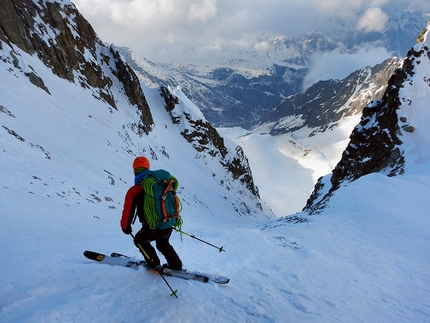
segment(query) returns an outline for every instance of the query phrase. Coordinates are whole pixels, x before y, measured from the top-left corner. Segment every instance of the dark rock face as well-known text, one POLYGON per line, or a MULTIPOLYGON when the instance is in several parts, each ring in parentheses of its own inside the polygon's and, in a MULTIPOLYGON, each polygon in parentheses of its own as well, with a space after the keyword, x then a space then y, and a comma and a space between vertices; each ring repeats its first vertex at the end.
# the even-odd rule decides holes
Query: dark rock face
MULTIPOLYGON (((39 58, 58 76, 74 83, 74 78, 73 71, 79 69, 79 62, 90 64, 82 59, 82 55, 87 48, 95 57, 96 45, 96 40, 100 43, 94 31, 87 21, 79 14, 75 7, 69 6, 62 7, 60 3, 46 3, 46 8, 42 5, 37 5, 30 0, 21 1, 17 0, 1 0, 2 7, 6 9, 0 13, 0 39, 9 44, 14 44, 24 51, 31 54, 36 53, 39 58), (75 17, 74 31, 72 32, 69 19, 73 14, 75 17), (80 36, 75 39, 73 32, 78 32, 80 36), (42 24, 36 21, 40 17, 42 24), (64 18, 61 13, 63 13, 68 17, 64 18), (49 37, 49 31, 54 31, 49 37), (55 38, 51 36, 55 34, 55 38)), ((94 67, 92 72, 87 71, 88 74, 97 75, 97 68, 94 67)), ((100 85, 107 81, 98 80, 100 85)), ((84 68, 89 70, 91 66, 84 68)))
POLYGON ((218 133, 214 127, 208 122, 200 119, 198 120, 192 120, 189 115, 186 114, 185 116, 191 126, 190 128, 185 130, 181 132, 182 135, 188 142, 193 143, 193 147, 199 152, 206 151, 210 156, 214 157, 220 154, 223 158, 227 155, 227 150, 224 144, 224 140, 218 133), (208 145, 212 145, 214 149, 210 149, 208 145))
POLYGON ((12 43, 17 45, 18 47, 26 52, 35 52, 30 50, 34 47, 28 39, 28 35, 25 28, 28 28, 31 21, 32 21, 35 14, 35 9, 32 0, 16 1, 0 0, 2 10, 0 10, 0 39, 8 44, 12 43))
POLYGON ((138 78, 131 68, 121 57, 118 51, 111 45, 110 51, 114 58, 116 70, 113 70, 112 73, 117 76, 117 77, 124 86, 124 90, 129 99, 130 103, 137 106, 140 112, 141 121, 139 125, 139 131, 148 134, 152 128, 153 122, 152 113, 151 115, 150 109, 145 97, 138 78))
MULTIPOLYGON (((342 156, 340 161, 332 172, 329 182, 323 178, 319 179, 304 209, 310 213, 317 213, 324 208, 330 197, 343 183, 353 181, 367 174, 377 172, 392 176, 403 174, 405 170, 405 159, 402 148, 402 131, 413 132, 415 127, 408 124, 405 117, 398 117, 398 109, 403 104, 410 105, 407 99, 401 98, 400 91, 408 81, 412 86, 415 69, 419 67, 423 59, 430 60, 430 50, 425 45, 418 51, 411 49, 403 62, 402 66, 396 70, 389 80, 384 94, 381 100, 377 100, 367 105, 363 110, 361 121, 355 128, 350 137, 350 141, 342 156), (325 185, 332 185, 326 189, 325 185)), ((423 41, 418 38, 417 42, 423 41)))
POLYGON ((160 85, 160 95, 164 98, 165 102, 165 108, 166 110, 169 114, 172 120, 173 125, 174 124, 179 124, 180 122, 181 117, 179 116, 175 116, 171 113, 175 108, 175 106, 180 103, 179 102, 178 98, 170 92, 168 88, 164 85, 160 85))
POLYGON ((229 161, 222 162, 222 165, 229 170, 232 174, 235 180, 240 180, 254 196, 260 198, 259 192, 254 183, 251 170, 249 164, 248 160, 244 153, 242 148, 238 145, 236 148, 236 157, 229 161))
MULTIPOLYGON (((402 68, 397 70, 391 78, 388 84, 387 89, 381 101, 372 102, 363 109, 362 117, 360 122, 355 128, 350 136, 350 141, 347 147, 343 153, 340 161, 332 172, 331 181, 331 188, 325 198, 328 198, 345 181, 353 181, 364 175, 385 170, 388 176, 394 176, 404 173, 404 158, 398 146, 402 143, 398 135, 399 129, 397 114, 396 112, 400 104, 398 97, 399 90, 407 77, 407 65, 402 68)), ((317 205, 313 205, 314 201, 319 197, 318 192, 322 188, 321 178, 316 185, 315 189, 304 210, 316 211, 322 204, 321 200, 317 205)))
MULTIPOLYGON (((105 101, 114 109, 118 109, 112 90, 112 81, 109 72, 113 73, 124 86, 124 90, 131 104, 136 105, 141 113, 141 123, 138 128, 147 134, 153 126, 152 116, 136 75, 118 53, 118 51, 107 48, 98 37, 91 26, 78 11, 74 5, 68 2, 39 2, 28 0, 0 0, 0 40, 12 47, 11 56, 15 55, 13 45, 31 55, 36 54, 41 61, 56 75, 71 82, 78 82, 82 87, 94 89, 99 99, 105 101)), ((35 73, 28 75, 31 82, 49 93, 40 78, 35 73)))
POLYGON ((196 119, 188 113, 184 112, 180 115, 173 113, 179 102, 178 98, 173 94, 169 90, 166 86, 160 86, 160 95, 165 99, 165 108, 169 113, 174 124, 179 124, 184 116, 189 126, 180 133, 194 148, 198 152, 207 154, 214 158, 219 157, 221 165, 228 170, 231 174, 234 180, 238 180, 255 196, 260 198, 258 190, 255 186, 248 160, 241 147, 237 145, 234 152, 230 152, 225 145, 224 140, 210 123, 205 120, 200 119, 196 119))
POLYGON ((278 135, 283 134, 297 130, 305 126, 316 129, 315 131, 325 131, 330 124, 338 121, 343 117, 360 114, 364 106, 370 101, 381 98, 383 94, 380 89, 386 85, 388 80, 399 64, 399 60, 395 58, 386 60, 386 61, 371 68, 367 67, 350 74, 348 77, 342 80, 334 80, 320 81, 310 87, 304 92, 298 93, 287 98, 273 110, 265 114, 253 127, 256 127, 263 124, 272 124, 270 132, 271 135, 278 135), (293 120, 290 124, 283 122, 287 118, 293 120))

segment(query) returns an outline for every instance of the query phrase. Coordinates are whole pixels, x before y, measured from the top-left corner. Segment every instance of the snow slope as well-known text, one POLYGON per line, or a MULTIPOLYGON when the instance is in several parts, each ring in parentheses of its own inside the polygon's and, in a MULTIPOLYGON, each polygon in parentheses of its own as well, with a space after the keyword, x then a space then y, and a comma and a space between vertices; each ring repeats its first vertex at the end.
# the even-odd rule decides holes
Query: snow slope
POLYGON ((260 191, 260 195, 278 217, 285 216, 301 211, 305 205, 319 177, 329 174, 339 160, 343 151, 348 143, 350 133, 361 117, 357 115, 355 116, 345 117, 336 125, 321 132, 315 132, 307 126, 291 133, 275 136, 253 132, 240 128, 217 128, 222 135, 231 139, 243 148, 249 160, 255 182, 260 191), (314 133, 313 137, 308 135, 314 133))
MULTIPOLYGON (((223 188, 210 172, 211 160, 197 162, 191 146, 168 142, 172 127, 158 94, 146 88, 145 94, 154 114, 156 129, 150 136, 138 138, 126 125, 138 119, 136 112, 125 102, 118 102, 121 113, 111 113, 102 102, 95 100, 89 91, 55 77, 35 57, 23 56, 45 82, 52 95, 32 85, 21 72, 2 63, 0 70, 0 205, 0 322, 335 322, 428 322, 430 315, 430 238, 428 137, 424 127, 428 118, 425 104, 407 114, 421 128, 409 137, 407 156, 422 157, 413 159, 405 175, 391 178, 378 174, 367 175, 337 191, 330 201, 329 207, 316 217, 300 213, 272 220, 259 216, 237 216, 223 188), (119 226, 123 195, 133 180, 130 167, 134 154, 144 152, 151 155, 154 168, 167 167, 178 178, 181 186, 180 196, 184 199, 184 230, 225 249, 224 253, 188 237, 173 236, 172 242, 187 268, 230 276, 231 282, 224 286, 187 281, 168 277, 169 282, 178 292, 178 299, 174 298, 161 278, 151 272, 104 265, 87 260, 81 253, 86 249, 107 253, 115 251, 135 257, 140 257, 130 238, 122 233, 119 226)), ((284 163, 275 142, 266 141, 265 158, 277 165, 284 163)), ((273 178, 261 176, 258 185, 265 187, 265 195, 282 197, 283 191, 275 188, 268 194, 273 178)), ((263 171, 272 164, 251 163, 251 168, 263 171)), ((421 92, 408 92, 415 94, 421 103, 430 102, 421 92)), ((285 170, 291 179, 299 171, 299 166, 285 170)))
POLYGON ((429 176, 406 176, 391 178, 376 174, 361 179, 340 191, 332 201, 332 207, 321 216, 307 217, 303 214, 271 221, 239 224, 224 220, 212 221, 209 227, 202 218, 188 221, 184 229, 226 249, 225 254, 185 236, 182 243, 177 235, 171 240, 188 268, 228 275, 231 279, 230 285, 222 286, 185 281, 168 277, 170 284, 178 291, 178 299, 169 296, 170 292, 160 277, 147 271, 103 265, 85 259, 80 252, 87 249, 105 252, 118 251, 134 256, 139 256, 129 238, 121 233, 117 227, 118 213, 107 215, 97 209, 81 205, 66 206, 59 198, 47 203, 36 196, 21 190, 14 191, 2 189, 2 202, 11 201, 2 212, 0 300, 2 321, 9 322, 227 322, 427 322, 430 312, 429 220, 427 211, 430 206, 427 198, 430 181, 429 176))

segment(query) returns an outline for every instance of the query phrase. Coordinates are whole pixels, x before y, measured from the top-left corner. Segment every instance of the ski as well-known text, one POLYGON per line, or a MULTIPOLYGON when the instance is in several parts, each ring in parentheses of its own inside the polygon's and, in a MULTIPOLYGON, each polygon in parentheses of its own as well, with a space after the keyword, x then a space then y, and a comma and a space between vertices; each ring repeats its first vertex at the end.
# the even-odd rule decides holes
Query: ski
POLYGON ((111 265, 117 265, 127 267, 135 268, 137 269, 139 265, 140 265, 138 261, 133 261, 128 258, 122 257, 112 257, 99 253, 91 251, 84 251, 84 256, 89 259, 92 260, 111 265))
MULTIPOLYGON (((112 253, 111 256, 91 251, 85 251, 84 256, 89 259, 103 263, 111 265, 116 265, 138 269, 140 265, 149 269, 153 269, 148 266, 144 260, 135 260, 125 255, 117 253, 112 253)), ((195 271, 181 270, 180 271, 167 268, 162 268, 161 273, 168 276, 171 276, 189 280, 193 280, 202 282, 206 282, 211 281, 218 284, 227 284, 230 279, 224 276, 203 273, 195 271)), ((153 271, 157 272, 156 270, 153 271)))

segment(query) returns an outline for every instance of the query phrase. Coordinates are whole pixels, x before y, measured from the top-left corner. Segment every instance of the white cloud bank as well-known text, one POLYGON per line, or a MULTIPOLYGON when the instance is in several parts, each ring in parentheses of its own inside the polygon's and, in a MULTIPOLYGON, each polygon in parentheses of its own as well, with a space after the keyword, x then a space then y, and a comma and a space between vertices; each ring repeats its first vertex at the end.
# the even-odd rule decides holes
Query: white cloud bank
POLYGON ((366 10, 362 17, 360 19, 357 25, 357 28, 365 31, 366 32, 373 32, 371 31, 379 32, 383 31, 385 27, 385 25, 388 20, 389 19, 387 14, 380 9, 382 8, 377 8, 373 7, 366 10))
POLYGON ((351 72, 367 66, 373 66, 380 63, 393 55, 391 53, 387 52, 385 48, 379 47, 364 47, 351 54, 343 53, 338 50, 321 54, 314 55, 311 60, 310 72, 306 76, 303 83, 303 89, 307 88, 313 84, 321 80, 336 79, 343 79, 348 76, 351 72))
POLYGON ((232 1, 210 0, 75 0, 73 1, 81 12, 90 22, 103 41, 121 46, 127 46, 140 53, 147 58, 156 62, 179 62, 210 61, 213 54, 217 56, 223 48, 235 46, 246 40, 253 39, 255 43, 250 45, 258 49, 265 49, 261 39, 268 36, 273 37, 280 35, 292 37, 315 31, 324 31, 340 20, 344 21, 349 27, 367 32, 383 30, 388 19, 384 8, 413 9, 420 9, 424 12, 430 12, 430 2, 426 0, 409 1, 405 0, 236 0, 232 1))

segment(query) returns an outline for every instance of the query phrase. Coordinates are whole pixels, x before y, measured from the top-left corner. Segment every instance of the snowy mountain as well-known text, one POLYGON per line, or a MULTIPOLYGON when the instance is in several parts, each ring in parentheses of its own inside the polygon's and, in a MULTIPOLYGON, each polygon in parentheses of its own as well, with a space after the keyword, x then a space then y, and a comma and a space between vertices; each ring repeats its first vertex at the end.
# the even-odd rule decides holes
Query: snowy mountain
POLYGON ((306 206, 306 210, 312 212, 319 212, 325 206, 332 195, 343 185, 371 173, 381 173, 390 176, 396 176, 404 174, 425 174, 428 169, 427 165, 429 148, 427 143, 428 139, 427 122, 430 117, 426 110, 430 96, 430 43, 427 37, 430 29, 430 20, 428 25, 417 38, 417 44, 409 51, 400 68, 396 70, 390 79, 384 94, 380 100, 374 100, 364 108, 360 122, 354 129, 350 137, 350 141, 344 152, 340 161, 336 166, 331 174, 319 179, 314 191, 306 206))
MULTIPOLYGON (((351 55, 376 55, 369 49, 384 49, 386 56, 380 60, 376 60, 373 64, 379 63, 384 59, 394 56, 403 57, 413 45, 413 40, 420 31, 428 18, 421 12, 397 11, 393 9, 388 12, 389 20, 385 29, 381 32, 373 32, 357 31, 355 26, 349 26, 349 21, 341 21, 330 23, 327 30, 313 32, 299 37, 289 38, 282 36, 261 39, 256 42, 262 46, 255 46, 255 40, 249 39, 249 45, 239 49, 224 49, 211 63, 169 64, 162 64, 155 62, 149 62, 141 55, 126 48, 120 48, 121 52, 143 82, 152 86, 163 83, 172 86, 180 84, 183 90, 201 109, 207 119, 215 126, 239 126, 248 128, 287 97, 303 91, 311 84, 303 85, 313 68, 322 68, 314 65, 315 57, 333 57, 318 64, 329 64, 334 69, 341 69, 346 67, 338 66, 334 60, 351 55), (368 49, 357 54, 357 48, 368 49)), ((353 66, 346 75, 363 66, 353 66)))
POLYGON ((254 178, 260 190, 260 194, 278 216, 286 215, 302 210, 318 179, 331 171, 339 161, 348 143, 348 137, 359 120, 364 106, 371 101, 382 97, 388 80, 400 62, 396 57, 371 68, 367 67, 353 73, 343 80, 320 81, 303 92, 290 96, 274 109, 266 113, 250 131, 242 128, 218 128, 224 137, 228 137, 241 145, 249 159, 254 178), (263 183, 267 177, 274 177, 282 179, 265 187, 263 183), (283 199, 273 198, 271 187, 282 193, 283 199), (258 166, 262 163, 272 166, 266 170, 258 166), (267 154, 268 146, 272 150, 272 154, 267 154), (278 156, 274 162, 273 155, 278 156))
MULTIPOLYGON (((170 132, 172 147, 184 146, 183 151, 190 151, 198 164, 203 164, 211 181, 216 181, 225 193, 224 201, 231 200, 232 209, 245 216, 263 214, 263 207, 258 195, 246 157, 239 146, 223 140, 204 118, 201 112, 180 91, 166 88, 150 90, 139 83, 136 76, 112 44, 108 47, 100 41, 90 26, 69 1, 60 2, 30 3, 22 7, 5 0, 8 19, 1 19, 1 56, 5 70, 9 73, 3 80, 4 90, 13 84, 10 78, 19 78, 44 91, 45 98, 40 97, 37 106, 44 106, 47 116, 40 111, 28 120, 43 120, 63 102, 69 106, 66 110, 75 113, 58 120, 59 124, 78 125, 71 131, 78 133, 80 124, 98 134, 102 140, 97 145, 119 153, 116 157, 112 156, 106 160, 119 159, 114 164, 123 159, 130 159, 139 154, 149 154, 152 159, 169 164, 175 164, 176 159, 169 150, 168 143, 158 141, 158 131, 170 132), (65 81, 69 89, 65 95, 75 96, 77 100, 65 99, 62 92, 53 95, 53 85, 49 85, 49 80, 55 83, 65 81), (145 95, 156 95, 160 96, 151 109, 145 95), (166 117, 156 123, 153 114, 164 110, 166 117), (87 105, 98 106, 98 112, 86 111, 87 105), (105 123, 108 127, 95 130, 99 122, 105 123), (169 97, 175 100, 173 106, 167 107, 169 97), (91 101, 79 100, 80 96, 90 97, 91 101), (95 113, 100 114, 101 121, 94 117, 95 113), (144 95, 143 86, 148 93, 144 95)), ((36 131, 17 117, 20 109, 29 118, 31 113, 25 107, 24 102, 31 102, 30 97, 25 95, 28 91, 24 91, 19 101, 23 103, 21 109, 15 100, 6 101, 12 93, 3 96, 2 109, 3 115, 7 116, 2 125, 9 146, 17 139, 34 150, 40 150, 49 164, 58 164, 52 160, 52 154, 62 155, 61 151, 68 150, 70 132, 63 132, 54 124, 44 127, 45 134, 54 134, 58 141, 63 143, 58 151, 43 143, 44 139, 34 137, 36 131)), ((112 170, 117 167, 105 165, 102 170, 114 182, 118 181, 112 170)), ((193 203, 203 202, 193 197, 193 203)), ((94 155, 94 163, 99 159, 94 155)), ((82 137, 82 143, 87 141, 82 137)))
MULTIPOLYGON (((398 92, 412 101, 410 106, 402 106, 402 116, 416 131, 404 133, 405 171, 401 176, 388 177, 380 173, 372 173, 341 185, 318 215, 310 216, 304 212, 273 219, 270 211, 255 194, 242 150, 213 128, 202 116, 200 111, 178 87, 166 86, 151 88, 135 81, 132 71, 114 46, 106 46, 95 37, 95 43, 79 41, 90 36, 78 27, 78 21, 90 28, 69 1, 0 1, 0 170, 0 274, 0 316, 2 322, 286 322, 427 322, 430 315, 430 267, 428 245, 430 241, 428 143, 425 125, 429 119, 425 108, 428 101, 428 59, 419 53, 428 45, 427 33, 415 49, 417 56, 411 62, 415 72, 398 92), (223 253, 186 236, 173 235, 171 241, 188 269, 225 275, 232 280, 225 286, 166 277, 169 283, 177 291, 178 299, 172 297, 164 281, 151 271, 103 265, 86 259, 82 251, 118 252, 141 258, 130 237, 120 231, 119 222, 124 194, 133 181, 131 162, 138 153, 150 157, 152 168, 167 168, 178 178, 183 206, 184 230, 225 249, 223 253), (67 42, 60 39, 68 34, 73 36, 67 42)), ((314 166, 315 158, 293 168, 280 168, 284 163, 277 153, 276 141, 267 140, 255 149, 261 159, 248 159, 253 174, 271 171, 256 181, 273 200, 285 201, 284 191, 277 188, 301 184, 300 172, 314 166), (281 176, 285 171, 297 182, 286 182, 281 176)), ((318 134, 307 141, 323 138, 318 134)), ((324 135, 339 131, 343 125, 324 135)), ((304 152, 298 147, 297 156, 304 152)))
POLYGON ((380 98, 389 78, 397 67, 400 60, 395 57, 373 67, 365 67, 351 74, 343 80, 333 80, 321 81, 313 85, 303 92, 298 93, 288 97, 272 110, 264 114, 253 126, 253 131, 264 133, 269 133, 273 135, 283 134, 296 131, 306 127, 313 130, 308 134, 312 137, 317 132, 323 132, 328 129, 338 126, 341 120, 348 116, 361 115, 362 110, 364 105, 373 100, 380 98))
POLYGON ((311 57, 315 53, 321 53, 334 50, 337 44, 324 34, 316 32, 298 39, 288 39, 284 37, 261 40, 270 47, 267 51, 261 52, 252 47, 238 51, 226 52, 219 57, 219 61, 209 65, 183 64, 160 64, 149 62, 142 56, 126 48, 122 48, 121 52, 140 78, 146 84, 166 83, 167 85, 180 84, 184 91, 201 109, 207 119, 216 126, 233 126, 238 125, 246 127, 257 119, 266 111, 278 105, 281 100, 287 96, 301 91, 303 82, 311 57))

